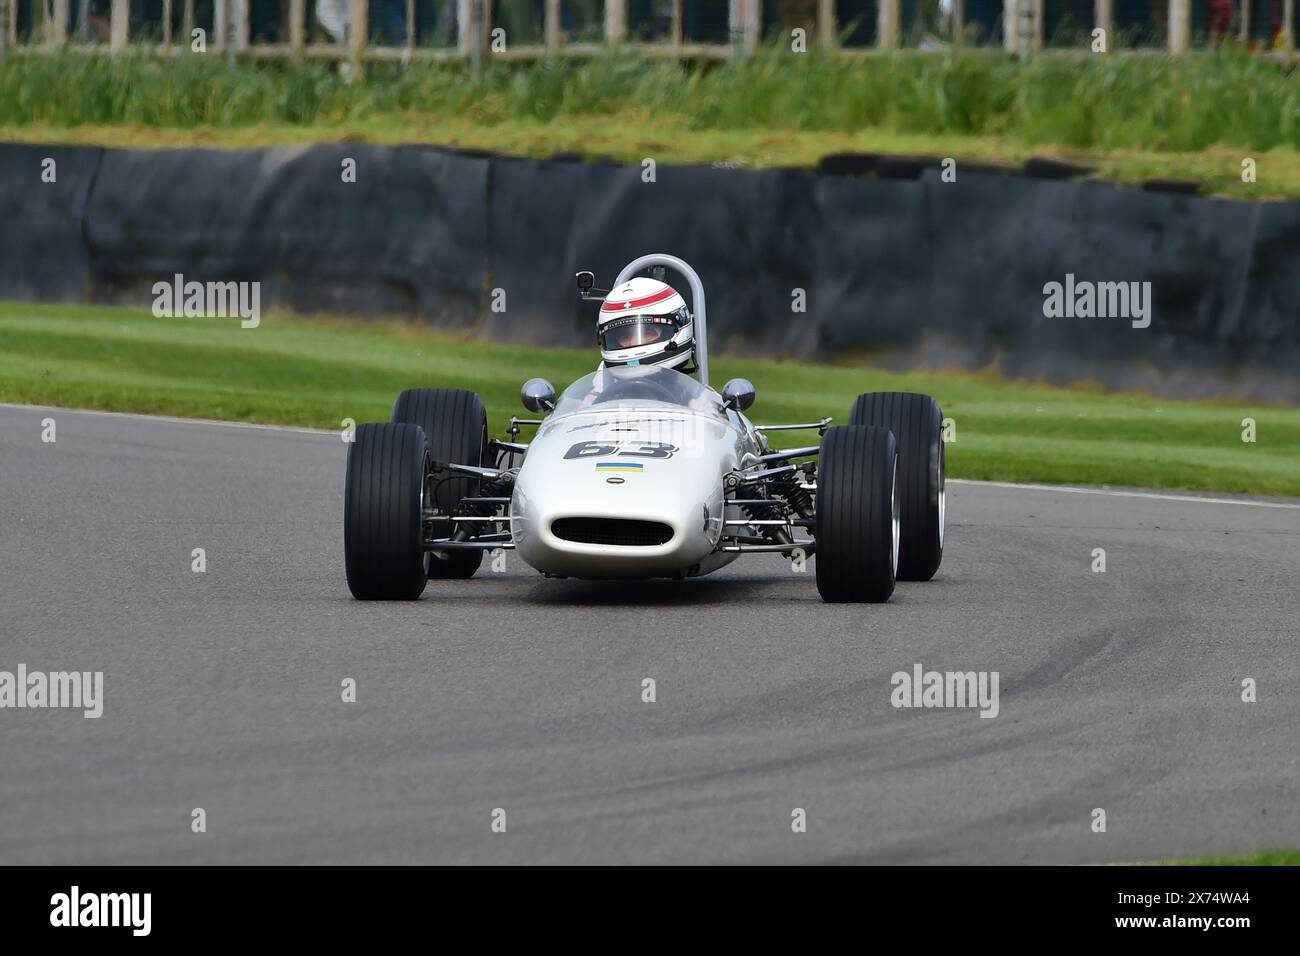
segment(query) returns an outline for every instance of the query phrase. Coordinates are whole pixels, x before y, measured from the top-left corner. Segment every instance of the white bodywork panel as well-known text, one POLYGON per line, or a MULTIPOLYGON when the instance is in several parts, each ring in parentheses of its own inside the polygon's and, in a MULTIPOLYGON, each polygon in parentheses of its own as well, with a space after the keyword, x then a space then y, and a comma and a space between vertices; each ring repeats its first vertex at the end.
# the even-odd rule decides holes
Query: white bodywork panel
POLYGON ((532 567, 545 573, 585 578, 644 577, 705 574, 731 561, 736 554, 715 551, 724 526, 724 476, 762 452, 762 439, 743 417, 725 408, 719 394, 675 370, 647 366, 603 368, 575 382, 563 394, 529 446, 515 483, 510 508, 512 538, 519 556, 532 567), (654 523, 634 526, 637 538, 653 543, 627 543, 628 521, 654 523))

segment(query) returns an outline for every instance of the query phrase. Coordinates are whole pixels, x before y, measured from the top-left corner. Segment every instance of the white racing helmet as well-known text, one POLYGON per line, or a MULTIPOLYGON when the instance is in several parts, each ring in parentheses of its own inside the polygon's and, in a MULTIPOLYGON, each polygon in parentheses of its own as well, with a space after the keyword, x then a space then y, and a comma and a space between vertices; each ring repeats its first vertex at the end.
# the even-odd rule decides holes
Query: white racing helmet
POLYGON ((606 296, 600 310, 597 330, 602 359, 606 366, 647 365, 681 368, 693 359, 694 345, 692 317, 682 296, 665 282, 639 276, 621 284, 606 296))

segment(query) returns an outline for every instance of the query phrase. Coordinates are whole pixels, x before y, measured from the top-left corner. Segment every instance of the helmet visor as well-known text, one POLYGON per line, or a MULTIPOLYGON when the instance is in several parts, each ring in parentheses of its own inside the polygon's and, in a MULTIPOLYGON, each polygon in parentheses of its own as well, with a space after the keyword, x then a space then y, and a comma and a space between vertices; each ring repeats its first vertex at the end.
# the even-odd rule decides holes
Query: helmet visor
POLYGON ((608 323, 600 330, 601 350, 607 352, 616 352, 661 343, 667 343, 679 329, 676 322, 672 316, 645 315, 623 316, 608 323))

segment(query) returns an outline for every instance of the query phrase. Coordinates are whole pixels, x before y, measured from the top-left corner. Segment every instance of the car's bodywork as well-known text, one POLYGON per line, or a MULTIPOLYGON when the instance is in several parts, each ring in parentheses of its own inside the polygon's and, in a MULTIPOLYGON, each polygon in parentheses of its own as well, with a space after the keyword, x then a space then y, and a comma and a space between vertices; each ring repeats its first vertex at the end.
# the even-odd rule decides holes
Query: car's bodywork
MULTIPOLYGON (((481 526, 459 527, 456 534, 429 542, 430 549, 466 547, 512 547, 529 566, 549 575, 596 578, 615 577, 695 576, 718 569, 747 549, 811 555, 815 543, 798 532, 811 522, 812 471, 794 463, 792 459, 817 455, 817 446, 773 453, 763 432, 742 413, 753 397, 752 385, 739 379, 721 394, 708 386, 707 312, 702 283, 688 264, 674 257, 655 254, 628 263, 615 286, 645 267, 673 268, 686 278, 692 292, 696 340, 696 377, 652 365, 603 367, 575 382, 557 398, 543 394, 533 399, 548 415, 542 420, 512 420, 512 434, 517 437, 521 424, 539 428, 532 443, 494 442, 501 467, 450 469, 489 478, 479 500, 497 505, 490 530, 481 526)), ((828 420, 773 428, 826 429, 828 420)), ((485 512, 471 497, 464 502, 466 515, 485 512)))
MULTIPOLYGON (((400 393, 390 423, 360 425, 348 459, 344 537, 349 586, 363 599, 412 599, 429 580, 472 577, 486 552, 512 549, 531 567, 550 576, 588 578, 692 577, 710 573, 748 552, 780 553, 804 571, 804 560, 816 556, 817 588, 825 601, 886 601, 902 568, 910 580, 930 580, 942 557, 944 515, 942 411, 931 396, 872 391, 858 396, 846 425, 830 428, 831 419, 780 425, 755 425, 744 415, 756 396, 751 382, 735 378, 717 392, 709 384, 706 304, 702 284, 689 264, 659 253, 627 264, 614 287, 642 270, 676 269, 690 285, 693 312, 695 377, 661 365, 611 364, 579 379, 560 395, 542 378, 526 381, 520 398, 535 418, 511 418, 508 440, 490 438, 486 410, 479 395, 462 389, 414 388, 400 393), (817 444, 772 449, 767 434, 786 430, 817 433, 817 444), (537 428, 531 443, 520 440, 524 428, 537 428)), ((576 275, 583 299, 592 298, 594 275, 576 275)))
POLYGON ((523 561, 546 573, 586 577, 605 577, 696 574, 717 568, 736 555, 716 550, 723 533, 725 477, 762 453, 757 433, 711 389, 672 369, 627 366, 601 369, 575 382, 562 396, 528 449, 515 481, 509 512, 513 542, 523 561))

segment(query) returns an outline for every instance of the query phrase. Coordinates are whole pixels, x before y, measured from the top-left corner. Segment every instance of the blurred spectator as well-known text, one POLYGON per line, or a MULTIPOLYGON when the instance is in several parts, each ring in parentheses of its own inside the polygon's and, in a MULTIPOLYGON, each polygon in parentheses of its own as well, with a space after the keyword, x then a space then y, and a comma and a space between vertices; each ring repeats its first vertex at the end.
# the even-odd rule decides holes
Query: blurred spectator
POLYGON ((955 9, 955 0, 938 0, 938 32, 941 37, 951 37, 954 25, 953 16, 955 9))
POLYGON ((1209 33, 1211 42, 1220 42, 1226 38, 1231 26, 1233 15, 1233 5, 1232 0, 1209 0, 1209 33))
POLYGON ((337 43, 345 42, 350 21, 350 10, 348 0, 317 0, 316 7, 316 18, 318 22, 328 35, 337 43))
POLYGON ((1271 41, 1274 48, 1281 50, 1285 48, 1285 38, 1283 34, 1284 24, 1283 15, 1284 9, 1280 0, 1270 0, 1271 28, 1271 41))
MULTIPOLYGON (((376 45, 391 46, 402 46, 406 40, 406 23, 405 0, 371 0, 369 7, 369 40, 376 45)), ((316 17, 321 26, 336 43, 344 43, 347 39, 351 24, 349 0, 316 0, 316 17)))
MULTIPOLYGON (((77 27, 73 35, 81 43, 97 42, 108 43, 111 37, 111 13, 110 0, 80 0, 77 27)), ((70 3, 69 8, 70 15, 74 7, 70 3)))

